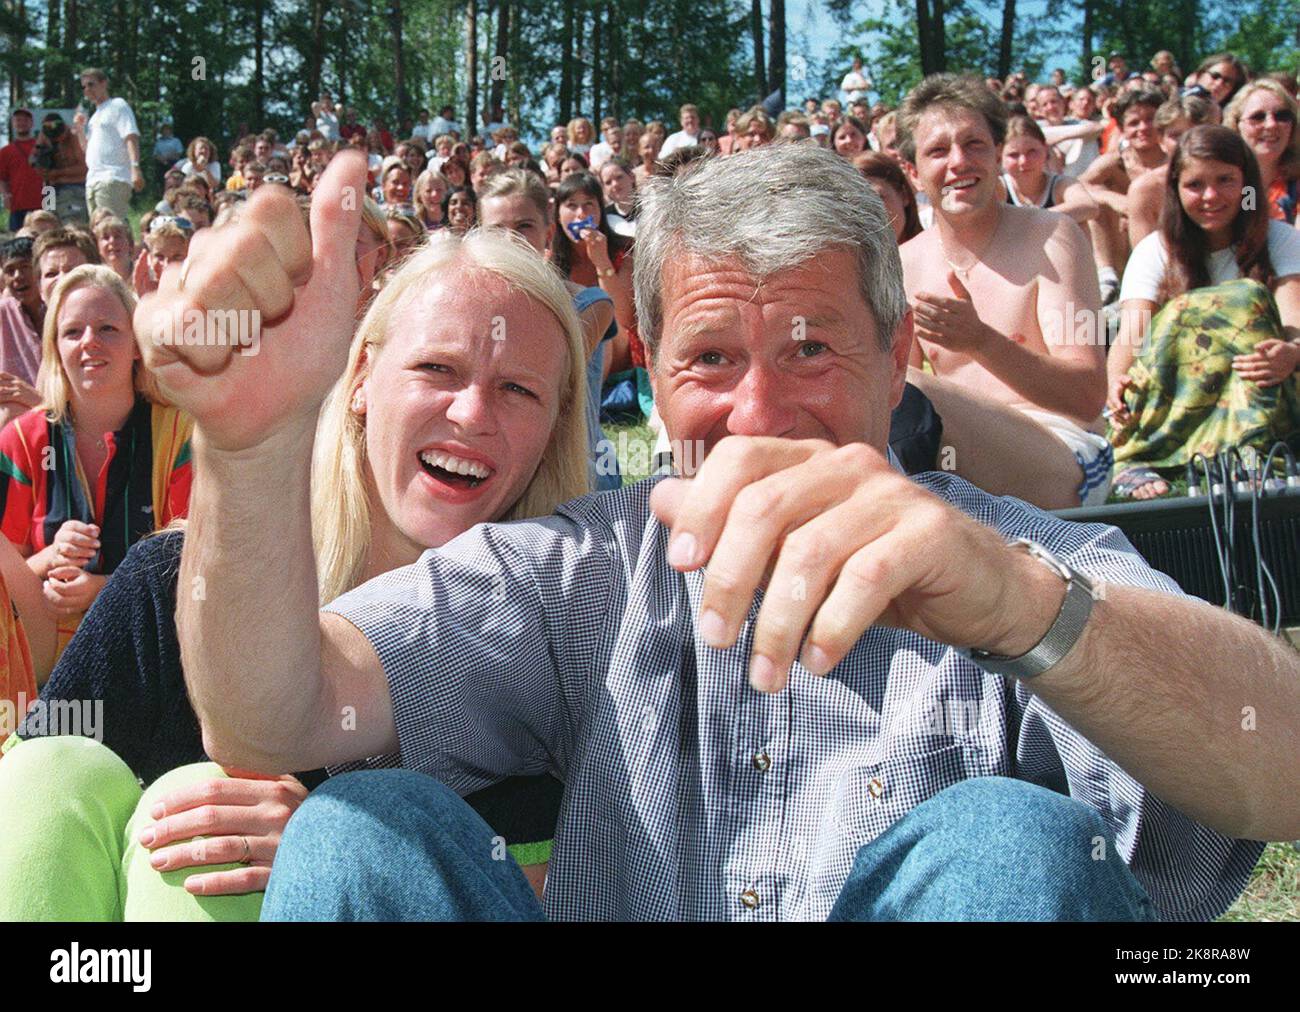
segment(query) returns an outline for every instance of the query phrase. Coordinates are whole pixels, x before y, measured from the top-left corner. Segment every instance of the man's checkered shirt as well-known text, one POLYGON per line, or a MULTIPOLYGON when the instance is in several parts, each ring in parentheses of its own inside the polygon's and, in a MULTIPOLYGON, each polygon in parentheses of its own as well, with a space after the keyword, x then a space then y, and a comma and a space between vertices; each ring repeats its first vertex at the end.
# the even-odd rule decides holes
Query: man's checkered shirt
MULTIPOLYGON (((857 850, 918 804, 966 777, 1010 776, 1054 789, 1096 809, 1115 835, 1117 847, 1165 919, 1210 919, 1226 909, 1244 886, 1263 844, 1225 839, 1155 798, 1025 689, 976 667, 954 649, 906 631, 874 626, 827 678, 815 678, 796 663, 787 690, 766 696, 749 687, 746 671, 757 599, 735 648, 721 652, 704 645, 695 630, 704 574, 679 574, 666 562, 667 531, 648 509, 652 479, 618 491, 585 497, 540 520, 479 526, 407 567, 378 578, 330 605, 367 635, 390 683, 403 767, 430 773, 464 795, 514 774, 551 772, 566 784, 543 908, 554 919, 825 919, 840 892, 857 850)), ((1172 581, 1150 569, 1115 528, 1066 523, 1015 499, 991 497, 953 475, 930 473, 913 480, 1006 536, 1032 538, 1092 578, 1179 594, 1172 581)))

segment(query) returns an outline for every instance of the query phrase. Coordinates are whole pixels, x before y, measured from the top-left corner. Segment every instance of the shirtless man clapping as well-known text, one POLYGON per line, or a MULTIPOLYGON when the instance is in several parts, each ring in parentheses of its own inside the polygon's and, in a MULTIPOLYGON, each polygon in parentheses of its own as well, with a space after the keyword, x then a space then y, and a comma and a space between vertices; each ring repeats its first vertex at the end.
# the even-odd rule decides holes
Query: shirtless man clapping
POLYGON ((915 312, 917 340, 909 378, 929 396, 944 421, 944 442, 952 448, 955 471, 990 492, 1015 495, 1048 509, 1104 502, 1110 479, 1111 448, 1099 433, 1105 394, 1104 331, 1099 322, 1098 287, 1089 244, 1080 227, 1067 217, 1047 211, 1009 206, 998 199, 999 158, 1006 122, 1004 106, 976 80, 936 74, 914 89, 900 108, 901 151, 906 172, 935 208, 935 226, 901 247, 905 284, 915 312), (934 375, 920 372, 923 360, 928 360, 934 375))

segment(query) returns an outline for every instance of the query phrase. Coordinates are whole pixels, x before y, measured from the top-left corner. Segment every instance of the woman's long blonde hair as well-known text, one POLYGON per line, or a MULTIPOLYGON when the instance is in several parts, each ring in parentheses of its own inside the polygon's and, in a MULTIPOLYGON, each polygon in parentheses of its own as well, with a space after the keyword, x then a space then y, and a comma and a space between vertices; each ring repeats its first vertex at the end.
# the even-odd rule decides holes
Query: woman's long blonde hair
MULTIPOLYGON (((129 320, 133 320, 137 300, 133 292, 112 268, 101 265, 84 264, 75 268, 59 280, 52 291, 43 326, 41 363, 38 372, 36 386, 50 421, 56 423, 64 421, 68 416, 71 397, 71 387, 58 350, 59 320, 66 300, 73 291, 83 287, 99 287, 108 289, 119 299, 126 310, 129 320)), ((136 393, 155 403, 164 403, 155 379, 145 366, 141 358, 133 363, 133 382, 136 393)))
POLYGON ((363 418, 351 411, 353 397, 387 338, 395 318, 413 294, 427 287, 434 276, 466 266, 495 274, 543 307, 562 326, 568 351, 567 367, 561 386, 559 411, 550 439, 535 472, 521 496, 499 520, 512 520, 550 514, 558 504, 590 491, 585 405, 586 373, 580 324, 571 298, 557 272, 522 239, 500 230, 474 230, 461 239, 443 229, 406 260, 369 307, 354 337, 345 372, 324 405, 318 427, 312 479, 312 524, 321 603, 329 602, 361 582, 369 553, 372 509, 383 507, 371 501, 366 460, 366 432, 363 418))

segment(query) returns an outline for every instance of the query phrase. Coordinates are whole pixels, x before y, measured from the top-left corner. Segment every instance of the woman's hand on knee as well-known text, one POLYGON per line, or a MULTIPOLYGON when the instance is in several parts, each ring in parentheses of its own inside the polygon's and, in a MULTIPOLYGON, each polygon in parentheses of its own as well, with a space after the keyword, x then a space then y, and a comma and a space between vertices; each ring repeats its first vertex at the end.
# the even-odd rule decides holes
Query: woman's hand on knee
POLYGON ((160 872, 225 864, 239 864, 239 868, 190 875, 184 882, 187 891, 196 895, 233 895, 265 890, 272 863, 286 823, 308 794, 307 789, 293 776, 270 778, 229 769, 230 778, 213 778, 182 787, 160 798, 149 814, 156 820, 139 833, 139 844, 153 851, 149 863, 160 872))
POLYGON ((1257 344, 1253 353, 1234 357, 1233 368, 1243 378, 1264 387, 1277 385, 1292 376, 1300 362, 1300 345, 1277 339, 1266 339, 1257 344))

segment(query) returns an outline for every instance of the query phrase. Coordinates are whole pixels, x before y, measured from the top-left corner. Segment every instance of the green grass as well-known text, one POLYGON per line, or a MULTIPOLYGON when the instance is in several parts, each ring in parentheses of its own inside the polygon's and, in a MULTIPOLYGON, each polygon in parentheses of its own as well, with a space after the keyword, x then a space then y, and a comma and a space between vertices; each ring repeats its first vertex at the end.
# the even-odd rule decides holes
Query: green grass
POLYGON ((652 456, 656 435, 647 424, 643 423, 623 425, 611 425, 607 424, 602 426, 606 436, 615 446, 620 448, 619 460, 624 486, 632 484, 649 475, 649 467, 633 467, 632 465, 648 462, 652 456), (644 447, 644 454, 638 448, 632 452, 623 452, 624 447, 620 442, 620 434, 625 434, 627 448, 644 447))
POLYGON ((1221 920, 1227 922, 1300 922, 1300 852, 1290 843, 1273 843, 1268 846, 1242 895, 1221 920))

